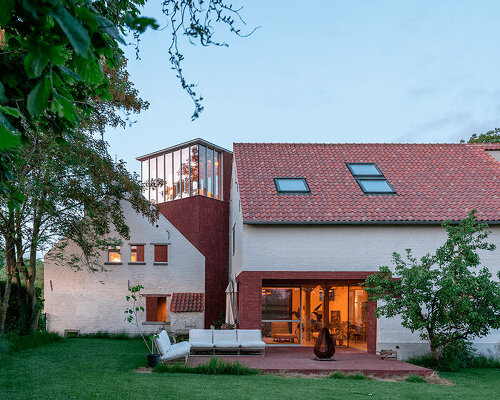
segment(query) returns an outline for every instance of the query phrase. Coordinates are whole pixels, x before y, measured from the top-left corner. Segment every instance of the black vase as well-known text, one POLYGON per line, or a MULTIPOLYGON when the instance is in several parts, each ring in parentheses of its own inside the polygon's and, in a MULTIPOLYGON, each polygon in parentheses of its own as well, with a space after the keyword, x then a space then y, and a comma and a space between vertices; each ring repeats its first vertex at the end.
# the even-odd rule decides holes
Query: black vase
POLYGON ((318 359, 323 360, 327 360, 331 358, 335 353, 335 347, 332 336, 328 328, 323 327, 320 332, 318 338, 314 347, 314 353, 318 359))
POLYGON ((148 367, 153 368, 160 363, 160 354, 147 354, 148 367))

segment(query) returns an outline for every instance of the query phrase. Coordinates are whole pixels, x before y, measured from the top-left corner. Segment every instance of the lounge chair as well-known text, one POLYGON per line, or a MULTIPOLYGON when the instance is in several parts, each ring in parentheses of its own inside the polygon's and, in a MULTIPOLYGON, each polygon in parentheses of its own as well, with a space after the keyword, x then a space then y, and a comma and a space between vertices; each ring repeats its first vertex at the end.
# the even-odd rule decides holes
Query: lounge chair
POLYGON ((260 330, 256 329, 237 329, 237 336, 238 342, 240 346, 240 350, 243 351, 260 352, 264 357, 266 344, 262 339, 262 335, 260 330))
POLYGON ((187 363, 190 352, 191 347, 190 343, 185 341, 183 342, 172 344, 168 335, 166 331, 162 330, 158 336, 154 338, 155 344, 161 356, 160 358, 162 362, 168 361, 181 358, 184 358, 185 363, 187 363))

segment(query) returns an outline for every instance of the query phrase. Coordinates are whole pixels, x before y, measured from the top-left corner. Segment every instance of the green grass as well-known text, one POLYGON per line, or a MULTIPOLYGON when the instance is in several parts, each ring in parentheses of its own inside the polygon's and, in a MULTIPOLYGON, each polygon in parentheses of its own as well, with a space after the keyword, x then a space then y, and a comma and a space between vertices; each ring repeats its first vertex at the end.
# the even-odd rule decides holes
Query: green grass
POLYGON ((369 380, 373 379, 372 377, 364 375, 358 371, 358 372, 347 374, 345 374, 341 371, 336 371, 330 375, 329 378, 332 379, 342 379, 363 380, 369 380))
POLYGON ((20 336, 13 334, 6 334, 3 339, 3 341, 7 342, 9 353, 13 353, 22 351, 44 345, 61 340, 63 338, 56 333, 42 332, 37 332, 39 333, 28 335, 20 336))
POLYGON ((0 364, 0 399, 189 399, 229 399, 233 400, 246 399, 326 399, 333 400, 344 399, 355 400, 362 399, 407 400, 460 399, 477 400, 497 398, 500 381, 500 369, 469 369, 454 373, 442 373, 441 376, 454 382, 454 386, 435 385, 431 384, 419 385, 417 391, 413 382, 385 382, 373 380, 294 378, 264 375, 240 376, 157 373, 149 374, 135 373, 131 370, 146 364, 146 350, 142 342, 134 340, 67 339, 16 353, 0 364))
POLYGON ((243 365, 238 362, 228 362, 222 361, 214 357, 206 364, 200 364, 194 367, 187 366, 182 363, 176 363, 172 365, 164 364, 160 364, 155 367, 154 372, 181 373, 206 374, 211 375, 258 375, 261 371, 257 369, 253 369, 243 365))

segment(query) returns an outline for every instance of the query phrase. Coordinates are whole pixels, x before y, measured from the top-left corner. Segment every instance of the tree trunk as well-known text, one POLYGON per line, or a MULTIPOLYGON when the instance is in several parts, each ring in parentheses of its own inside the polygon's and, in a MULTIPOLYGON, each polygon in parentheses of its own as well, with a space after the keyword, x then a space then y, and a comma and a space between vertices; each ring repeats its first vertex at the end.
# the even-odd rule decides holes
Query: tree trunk
MULTIPOLYGON (((2 297, 0 300, 0 338, 5 332, 5 324, 9 305, 12 281, 12 276, 14 272, 16 259, 15 254, 15 249, 12 236, 8 234, 4 236, 5 240, 5 263, 7 276, 4 291, 2 297)), ((12 221, 12 213, 6 225, 11 225, 12 221)), ((8 230, 9 226, 6 227, 8 230)))

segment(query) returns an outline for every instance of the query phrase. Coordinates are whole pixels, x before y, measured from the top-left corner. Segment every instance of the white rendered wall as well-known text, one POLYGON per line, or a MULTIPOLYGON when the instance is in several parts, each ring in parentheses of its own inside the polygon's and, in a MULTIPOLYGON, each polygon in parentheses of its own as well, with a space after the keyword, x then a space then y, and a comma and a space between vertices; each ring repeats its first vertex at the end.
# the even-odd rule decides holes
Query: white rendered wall
MULTIPOLYGON (((58 266, 50 258, 50 252, 45 256, 44 279, 45 311, 47 315, 49 330, 61 333, 66 329, 74 329, 84 333, 90 333, 98 331, 137 333, 136 328, 124 320, 124 311, 129 306, 125 298, 128 293, 128 284, 132 285, 143 284, 145 294, 171 294, 175 292, 204 292, 205 282, 204 274, 205 262, 204 256, 163 216, 153 225, 133 210, 128 203, 124 203, 124 212, 127 223, 130 228, 130 240, 124 240, 121 249, 122 265, 104 265, 107 256, 104 252, 100 258, 101 265, 105 268, 106 272, 90 272, 84 269, 76 272, 67 266, 58 266), (153 265, 154 248, 151 243, 170 243, 168 249, 168 265, 153 265), (130 244, 145 244, 145 265, 129 265, 130 255, 130 244)), ((172 314, 169 310, 171 296, 167 299, 167 321, 173 322, 173 328, 185 329, 179 315, 176 321, 171 321, 172 314)), ((189 318, 187 325, 191 324, 193 317, 197 324, 203 325, 203 313, 191 313, 200 314, 189 318)), ((156 325, 140 325, 147 332, 155 332, 163 327, 156 325)), ((74 244, 65 250, 69 253, 81 253, 74 244)), ((140 323, 145 322, 145 314, 142 314, 140 323)), ((145 306, 145 301, 142 297, 139 304, 145 306)))
POLYGON ((241 272, 242 268, 243 244, 242 239, 243 221, 241 209, 240 196, 237 180, 238 179, 237 175, 236 164, 233 157, 233 162, 231 184, 230 210, 229 223, 229 276, 236 276, 241 272), (233 256, 233 237, 232 230, 234 225, 235 229, 235 250, 233 256))
MULTIPOLYGON (((358 226, 354 225, 283 225, 279 226, 242 224, 238 219, 236 223, 241 225, 241 235, 236 239, 241 241, 241 263, 234 263, 238 268, 236 275, 242 271, 374 271, 383 265, 391 265, 392 252, 404 253, 406 248, 411 248, 417 257, 434 250, 446 240, 446 231, 441 226, 401 225, 358 226)), ((378 320, 377 339, 377 350, 399 347, 398 354, 401 359, 428 352, 428 344, 421 341, 417 333, 413 334, 401 326, 398 318, 382 318, 378 320)), ((480 253, 483 265, 488 266, 495 277, 500 268, 500 227, 492 226, 489 241, 497 245, 497 251, 480 253)), ((474 343, 481 352, 500 354, 500 331, 498 330, 474 343)))

